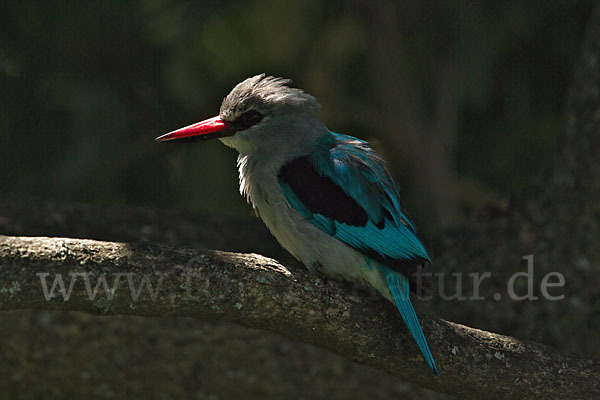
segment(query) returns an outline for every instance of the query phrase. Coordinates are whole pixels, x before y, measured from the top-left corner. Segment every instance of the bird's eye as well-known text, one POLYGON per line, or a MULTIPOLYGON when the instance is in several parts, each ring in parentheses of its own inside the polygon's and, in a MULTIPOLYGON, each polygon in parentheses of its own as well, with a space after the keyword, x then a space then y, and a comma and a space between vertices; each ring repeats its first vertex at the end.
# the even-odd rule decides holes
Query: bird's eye
POLYGON ((243 130, 261 121, 263 117, 261 113, 255 110, 250 110, 245 112, 241 115, 235 120, 236 125, 239 125, 243 130))

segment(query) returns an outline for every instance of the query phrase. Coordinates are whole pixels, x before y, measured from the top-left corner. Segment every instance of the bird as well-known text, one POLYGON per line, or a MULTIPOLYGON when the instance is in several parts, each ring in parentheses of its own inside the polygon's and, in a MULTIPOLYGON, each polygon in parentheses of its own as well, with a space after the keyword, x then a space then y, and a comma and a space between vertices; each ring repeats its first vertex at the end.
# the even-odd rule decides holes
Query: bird
POLYGON ((311 272, 317 271, 334 279, 349 281, 365 287, 372 287, 395 305, 433 374, 438 375, 438 369, 410 299, 410 293, 416 291, 415 273, 424 265, 431 263, 431 259, 402 201, 399 186, 389 172, 384 161, 366 142, 355 137, 330 131, 319 117, 320 106, 314 96, 291 86, 292 80, 270 76, 263 73, 248 78, 236 85, 222 102, 218 116, 192 124, 157 137, 156 141, 165 143, 202 141, 217 138, 225 145, 237 150, 240 191, 280 244, 311 272))

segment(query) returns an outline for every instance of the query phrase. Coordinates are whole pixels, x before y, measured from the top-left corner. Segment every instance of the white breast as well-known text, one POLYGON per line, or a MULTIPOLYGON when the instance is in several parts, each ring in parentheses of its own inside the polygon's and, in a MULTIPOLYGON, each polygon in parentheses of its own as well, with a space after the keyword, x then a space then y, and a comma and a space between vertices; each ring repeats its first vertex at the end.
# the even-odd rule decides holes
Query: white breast
POLYGON ((293 209, 289 204, 280 186, 277 178, 280 167, 277 162, 258 163, 249 156, 239 156, 238 161, 241 194, 245 196, 271 232, 282 246, 305 265, 310 270, 317 269, 334 278, 355 282, 362 286, 369 285, 373 287, 391 300, 385 280, 377 267, 377 263, 335 238, 322 231, 293 209))

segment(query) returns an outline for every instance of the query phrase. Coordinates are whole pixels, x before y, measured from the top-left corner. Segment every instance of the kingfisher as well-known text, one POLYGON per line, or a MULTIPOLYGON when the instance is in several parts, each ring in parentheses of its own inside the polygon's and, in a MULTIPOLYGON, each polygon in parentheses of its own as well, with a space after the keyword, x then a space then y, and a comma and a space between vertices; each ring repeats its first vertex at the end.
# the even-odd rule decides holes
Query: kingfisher
POLYGON ((182 128, 155 138, 160 142, 191 142, 217 138, 226 145, 237 150, 240 190, 280 244, 312 272, 319 271, 327 276, 373 288, 396 306, 433 374, 438 376, 438 370, 410 299, 410 293, 419 289, 418 270, 432 261, 402 203, 399 186, 388 171, 384 162, 366 142, 355 137, 330 131, 318 116, 320 106, 314 97, 297 88, 290 87, 292 80, 268 76, 263 73, 242 81, 223 99, 218 116, 182 128))

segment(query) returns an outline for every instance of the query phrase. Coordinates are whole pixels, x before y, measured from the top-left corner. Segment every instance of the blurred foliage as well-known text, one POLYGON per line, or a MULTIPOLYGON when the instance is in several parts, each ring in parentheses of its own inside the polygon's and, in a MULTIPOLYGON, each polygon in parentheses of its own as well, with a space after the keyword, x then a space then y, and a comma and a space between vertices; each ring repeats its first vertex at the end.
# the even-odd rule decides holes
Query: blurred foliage
POLYGON ((406 191, 408 205, 430 230, 492 197, 524 183, 531 172, 537 170, 551 151, 561 126, 563 104, 592 2, 559 0, 486 2, 422 1, 219 1, 187 2, 170 0, 45 2, 24 0, 3 0, 0 6, 0 154, 3 170, 0 180, 1 192, 74 200, 190 208, 221 213, 249 213, 249 208, 237 193, 236 154, 217 142, 188 145, 157 145, 153 139, 160 134, 216 114, 222 98, 242 79, 260 72, 293 78, 296 85, 315 95, 323 107, 322 116, 330 129, 371 140, 387 159, 406 191), (456 207, 440 207, 440 217, 427 218, 431 204, 419 200, 430 197, 441 206, 452 202, 456 207), (427 164, 444 169, 443 175, 428 180, 427 164))

